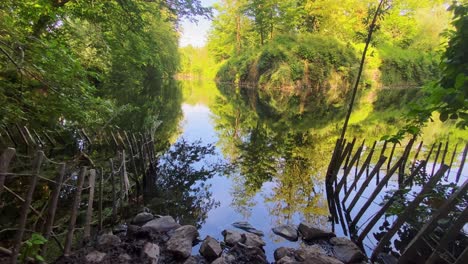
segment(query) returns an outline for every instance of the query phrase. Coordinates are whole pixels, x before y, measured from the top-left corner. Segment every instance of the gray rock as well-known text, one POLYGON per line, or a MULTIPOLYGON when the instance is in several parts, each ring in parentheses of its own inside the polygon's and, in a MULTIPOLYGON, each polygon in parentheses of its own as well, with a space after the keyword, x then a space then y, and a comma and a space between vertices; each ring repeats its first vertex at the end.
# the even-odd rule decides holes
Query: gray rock
POLYGON ((264 236, 264 234, 263 232, 259 230, 254 228, 250 223, 243 221, 239 221, 232 224, 232 225, 237 228, 241 229, 250 233, 256 234, 256 235, 260 236, 264 236))
POLYGON ((274 252, 274 257, 275 261, 278 261, 286 256, 293 257, 294 257, 294 255, 295 249, 287 247, 278 247, 274 252))
POLYGON ((239 242, 243 241, 242 240, 242 238, 241 233, 231 230, 225 230, 221 232, 224 237, 224 241, 227 245, 232 246, 233 246, 239 242))
POLYGON ((199 250, 200 254, 208 260, 214 260, 218 258, 221 254, 222 253, 222 249, 219 242, 215 239, 209 236, 207 236, 204 240, 199 250))
POLYGON ((221 257, 218 258, 211 263, 212 264, 232 264, 237 263, 236 260, 236 259, 233 255, 229 254, 222 254, 221 257))
POLYGON ((181 225, 176 222, 171 216, 163 216, 163 217, 155 219, 152 220, 143 225, 143 228, 147 228, 155 232, 166 232, 175 229, 179 228, 181 225))
POLYGON ((153 264, 157 264, 159 259, 160 253, 160 249, 158 245, 148 242, 144 245, 143 249, 142 254, 148 258, 149 258, 151 263, 153 264))
POLYGON ((121 241, 119 237, 115 235, 109 234, 102 234, 98 239, 98 245, 101 246, 114 246, 121 243, 121 241))
POLYGON ((190 257, 186 259, 183 263, 184 264, 198 264, 198 260, 193 256, 190 256, 190 257))
POLYGON ((237 243, 236 245, 229 250, 228 254, 234 255, 235 259, 233 263, 250 263, 263 264, 267 264, 268 262, 266 259, 265 253, 263 249, 259 247, 253 246, 249 246, 242 243, 237 243))
POLYGON ((298 228, 300 233, 301 233, 303 240, 308 241, 310 241, 320 239, 326 239, 337 236, 334 233, 325 231, 322 230, 314 227, 310 224, 306 223, 300 223, 299 227, 298 228))
POLYGON ((245 233, 241 235, 242 237, 242 243, 248 246, 261 248, 262 247, 266 245, 262 238, 257 235, 250 233, 245 233))
POLYGON ((322 253, 323 249, 319 246, 315 246, 307 247, 296 250, 295 255, 296 260, 300 261, 300 263, 313 264, 343 264, 342 262, 334 258, 328 256, 322 253))
POLYGON ((132 223, 138 225, 142 225, 149 221, 153 219, 154 217, 151 213, 145 212, 143 212, 138 214, 133 218, 132 223))
POLYGON ((94 263, 98 263, 102 261, 105 257, 106 255, 107 254, 99 251, 97 251, 96 250, 89 253, 85 256, 86 261, 89 262, 94 263))
POLYGON ((349 263, 358 262, 365 259, 366 257, 359 247, 350 240, 346 238, 342 237, 339 238, 335 237, 330 239, 330 243, 333 244, 333 249, 335 257, 341 261, 345 263, 349 263))
POLYGON ((114 226, 112 232, 113 230, 113 234, 119 234, 123 233, 125 235, 126 231, 127 233, 128 226, 125 224, 121 224, 114 226))
POLYGON ((297 241, 298 239, 298 233, 296 228, 290 225, 281 225, 272 229, 273 233, 274 233, 288 240, 293 241, 297 241))
POLYGON ((193 241, 199 236, 197 229, 194 226, 186 225, 176 229, 171 237, 167 242, 167 250, 172 253, 173 253, 175 257, 184 259, 188 258, 191 254, 193 241))
POLYGON ((300 262, 297 261, 293 258, 289 256, 284 256, 284 257, 277 261, 276 264, 295 264, 300 262))

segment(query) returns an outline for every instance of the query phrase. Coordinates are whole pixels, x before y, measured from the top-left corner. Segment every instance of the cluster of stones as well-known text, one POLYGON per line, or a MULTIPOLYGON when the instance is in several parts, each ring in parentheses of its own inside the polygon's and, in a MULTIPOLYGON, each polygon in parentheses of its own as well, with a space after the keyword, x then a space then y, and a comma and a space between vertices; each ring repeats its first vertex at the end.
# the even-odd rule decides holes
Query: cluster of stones
POLYGON ((279 264, 300 263, 334 264, 345 263, 366 263, 366 257, 359 247, 350 240, 344 237, 337 237, 334 233, 321 230, 307 223, 300 223, 297 229, 293 226, 289 225, 283 225, 273 228, 274 233, 291 241, 296 241, 300 238, 306 242, 302 247, 298 249, 283 247, 276 249, 274 253, 275 263, 279 264))
MULTIPOLYGON (((149 263, 153 264, 162 263, 175 263, 194 264, 210 263, 214 264, 257 263, 261 264, 268 263, 264 249, 265 243, 262 237, 264 233, 243 222, 239 222, 232 224, 236 227, 244 230, 247 232, 240 232, 228 229, 221 232, 225 240, 220 242, 208 235, 202 242, 199 251, 200 255, 192 256, 192 247, 197 241, 199 234, 196 227, 189 225, 180 226, 171 216, 154 216, 150 213, 144 212, 135 216, 131 224, 123 228, 114 228, 114 234, 109 233, 99 236, 96 243, 82 255, 87 263, 149 263)), ((281 264, 294 263, 318 263, 329 264, 348 263, 360 263, 365 260, 365 256, 354 243, 345 238, 338 238, 332 233, 323 231, 305 223, 301 223, 297 228, 287 225, 279 226, 273 229, 274 233, 292 241, 297 241, 300 237, 309 244, 302 244, 299 249, 280 247, 274 251, 275 263, 281 264), (318 245, 309 243, 315 241, 326 241, 331 245, 329 251, 318 245)), ((83 263, 82 257, 76 261, 83 263)))

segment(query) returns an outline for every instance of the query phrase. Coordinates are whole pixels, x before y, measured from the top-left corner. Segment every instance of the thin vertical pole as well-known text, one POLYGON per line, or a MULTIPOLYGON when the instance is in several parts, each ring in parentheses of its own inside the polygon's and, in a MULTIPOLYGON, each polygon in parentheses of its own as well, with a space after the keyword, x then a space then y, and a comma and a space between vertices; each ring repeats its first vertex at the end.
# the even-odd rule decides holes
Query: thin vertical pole
POLYGON ((436 174, 425 184, 420 192, 413 201, 409 203, 409 204, 401 214, 399 214, 396 220, 391 227, 380 240, 377 246, 374 250, 370 259, 372 263, 376 260, 377 256, 394 235, 400 228, 409 217, 414 214, 414 211, 420 203, 426 196, 429 191, 433 189, 433 188, 443 175, 444 175, 448 168, 448 166, 442 164, 440 168, 436 174))
MULTIPOLYGON (((49 200, 47 219, 46 217, 46 222, 44 230, 44 239, 49 240, 51 232, 52 232, 52 227, 54 223, 54 220, 59 197, 66 169, 66 164, 64 163, 60 163, 58 173, 55 179, 54 187, 52 192, 50 202, 49 200)), ((46 250, 46 246, 45 244, 42 248, 42 251, 43 255, 46 250)))
POLYGON ((96 170, 94 169, 90 169, 89 172, 88 184, 89 188, 88 204, 87 207, 86 218, 84 230, 84 239, 89 239, 91 232, 91 224, 93 212, 93 206, 94 196, 95 186, 96 170))
POLYGON ((33 175, 30 180, 29 187, 25 200, 21 208, 18 231, 17 231, 13 248, 11 256, 11 263, 16 264, 18 256, 25 229, 27 218, 29 212, 29 208, 31 204, 33 196, 36 186, 41 166, 44 159, 44 154, 42 151, 38 151, 35 159, 33 163, 33 175))
POLYGON ((4 184, 6 176, 6 174, 8 171, 9 166, 11 161, 15 155, 16 154, 16 150, 13 148, 7 148, 2 154, 0 158, 0 196, 2 193, 4 188, 4 184))
POLYGON ((100 169, 99 186, 99 203, 98 208, 99 212, 98 217, 99 225, 99 231, 101 231, 103 226, 103 219, 102 215, 103 205, 103 187, 104 173, 102 168, 100 169))
POLYGON ((468 142, 465 146, 461 162, 459 168, 459 169, 456 176, 456 183, 458 183, 460 179, 464 166, 468 150, 468 142))
POLYGON ((82 166, 84 167, 81 167, 77 182, 76 191, 73 204, 67 233, 64 248, 64 256, 68 256, 69 255, 71 251, 73 235, 77 217, 78 212, 81 200, 81 194, 85 176, 87 171, 87 166, 82 166))
POLYGON ((432 169, 431 174, 431 178, 434 174, 436 165, 437 165, 437 161, 441 150, 442 144, 442 142, 440 142, 437 150, 435 158, 432 169))
POLYGON ((116 209, 117 211, 116 204, 116 187, 114 167, 113 163, 113 159, 111 158, 110 160, 111 176, 112 197, 112 211, 113 219, 115 219, 116 215, 116 209))

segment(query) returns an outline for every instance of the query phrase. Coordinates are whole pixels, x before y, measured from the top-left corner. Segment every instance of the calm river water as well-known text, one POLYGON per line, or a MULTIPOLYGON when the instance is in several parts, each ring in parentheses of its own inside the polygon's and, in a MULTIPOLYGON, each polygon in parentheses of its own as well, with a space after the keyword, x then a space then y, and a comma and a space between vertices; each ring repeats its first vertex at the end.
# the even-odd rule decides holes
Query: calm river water
MULTIPOLYGON (((207 234, 219 240, 223 239, 221 232, 225 229, 236 229, 231 224, 237 221, 246 221, 265 234, 266 250, 267 257, 272 261, 274 250, 281 246, 298 247, 300 242, 290 242, 274 234, 270 229, 281 224, 298 224, 302 221, 310 222, 325 230, 333 230, 339 236, 345 235, 339 225, 332 226, 329 220, 329 213, 324 185, 324 176, 341 123, 326 118, 333 115, 333 108, 320 113, 327 121, 315 121, 302 114, 314 108, 299 97, 286 99, 276 94, 262 94, 254 89, 236 89, 232 87, 218 87, 212 82, 182 82, 183 99, 182 108, 183 116, 180 121, 178 133, 171 141, 178 142, 184 140, 188 143, 197 142, 202 145, 213 144, 215 148, 214 155, 207 155, 194 166, 198 168, 215 164, 230 164, 227 171, 216 171, 211 178, 203 182, 198 181, 193 185, 201 188, 189 191, 192 203, 190 211, 182 214, 194 214, 202 240, 207 234)), ((357 135, 378 139, 386 130, 382 128, 372 128, 357 135)), ((367 219, 377 210, 382 197, 379 197, 362 219, 367 219)), ((365 248, 368 254, 375 243, 373 238, 365 240, 365 248)), ((397 186, 394 178, 389 184, 389 189, 397 186)), ((376 182, 372 182, 368 189, 372 190, 376 182)), ((199 248, 194 247, 194 254, 199 248)), ((382 219, 376 228, 382 224, 382 219)))

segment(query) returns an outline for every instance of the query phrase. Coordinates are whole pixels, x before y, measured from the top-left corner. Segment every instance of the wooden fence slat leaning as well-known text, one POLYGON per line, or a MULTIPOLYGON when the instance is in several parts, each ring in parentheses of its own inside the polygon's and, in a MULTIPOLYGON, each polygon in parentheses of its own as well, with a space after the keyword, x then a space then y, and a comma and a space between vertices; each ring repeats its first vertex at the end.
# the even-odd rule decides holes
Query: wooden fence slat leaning
POLYGON ((376 247, 373 251, 370 260, 375 261, 378 255, 384 247, 393 236, 397 232, 401 226, 412 214, 419 204, 424 198, 426 194, 430 191, 445 173, 448 169, 447 165, 442 164, 440 168, 436 174, 424 185, 419 193, 414 199, 397 218, 391 227, 387 232, 380 240, 376 247))
MULTIPOLYGON (((52 227, 54 223, 55 215, 58 202, 58 200, 64 177, 66 168, 66 164, 64 163, 60 163, 58 173, 55 179, 55 181, 50 201, 49 200, 48 210, 45 227, 44 228, 44 238, 48 240, 52 231, 52 227)), ((46 251, 46 245, 44 245, 41 251, 44 252, 46 251)))
POLYGON ((16 235, 12 252, 11 257, 11 263, 16 264, 18 256, 25 229, 27 218, 35 189, 39 175, 40 169, 45 156, 43 151, 37 151, 35 159, 33 162, 33 174, 31 177, 28 191, 24 200, 25 200, 21 208, 18 229, 16 235))
POLYGON ((0 196, 2 193, 4 188, 4 184, 6 176, 6 174, 8 171, 9 166, 11 161, 14 157, 16 153, 16 150, 12 148, 7 148, 2 154, 0 157, 0 196))
POLYGON ((454 205, 459 201, 458 199, 468 191, 468 178, 457 190, 457 191, 452 194, 433 215, 430 220, 426 222, 415 237, 409 244, 404 251, 400 258, 401 263, 405 263, 409 261, 409 259, 413 259, 413 257, 417 252, 422 243, 421 239, 423 235, 427 233, 432 231, 437 225, 439 219, 446 216, 454 205))
POLYGON ((80 206, 81 198, 81 194, 85 176, 87 171, 87 167, 83 166, 80 170, 76 187, 76 191, 73 203, 68 229, 65 241, 64 250, 64 256, 68 256, 70 254, 72 245, 72 241, 76 222, 78 211, 80 206))
POLYGON ((89 190, 88 202, 87 207, 85 224, 84 231, 84 236, 83 236, 85 240, 90 238, 91 234, 91 224, 93 212, 93 208, 94 194, 95 186, 96 170, 94 169, 90 169, 89 172, 88 182, 89 190))

